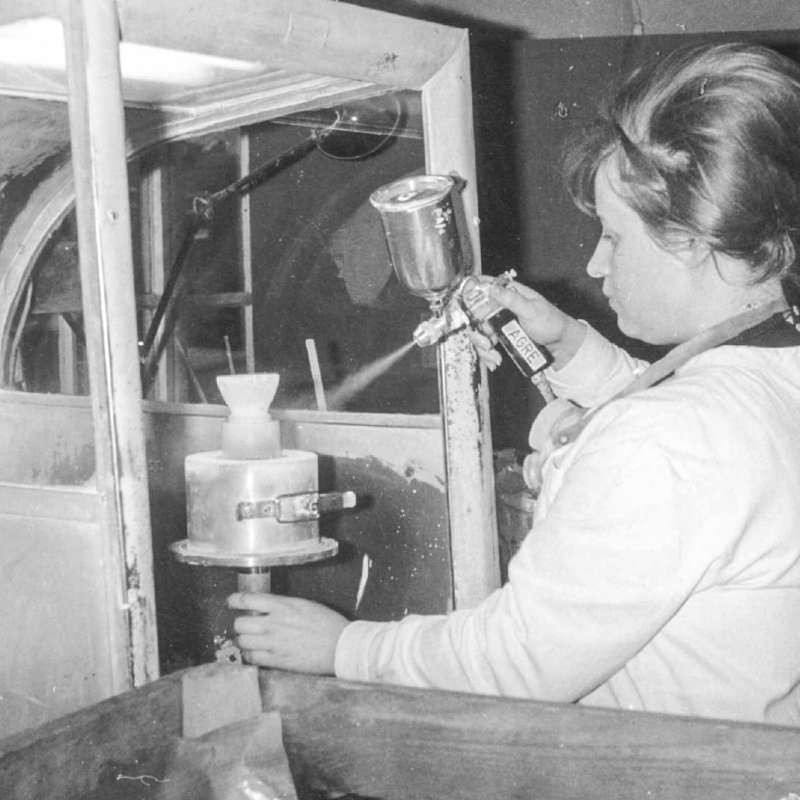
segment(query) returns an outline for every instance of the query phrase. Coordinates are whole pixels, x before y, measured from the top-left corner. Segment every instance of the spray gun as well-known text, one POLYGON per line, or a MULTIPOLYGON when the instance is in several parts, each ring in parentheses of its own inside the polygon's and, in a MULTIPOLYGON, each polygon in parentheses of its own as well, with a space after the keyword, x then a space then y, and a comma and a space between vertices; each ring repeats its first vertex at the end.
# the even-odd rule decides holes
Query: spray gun
POLYGON ((516 274, 510 270, 495 278, 478 275, 465 276, 465 257, 456 221, 456 209, 453 198, 454 191, 464 185, 455 176, 423 175, 399 180, 378 189, 369 198, 380 214, 393 266, 400 282, 412 293, 428 300, 433 315, 418 326, 413 335, 415 343, 422 347, 434 345, 452 333, 470 326, 486 335, 492 343, 501 345, 520 370, 531 379, 547 402, 555 398, 543 371, 552 361, 550 354, 531 340, 512 312, 492 299, 489 290, 493 283, 508 287, 516 274))
POLYGON ((543 372, 552 362, 552 357, 547 350, 533 341, 524 330, 513 312, 498 303, 491 297, 490 289, 493 284, 509 288, 516 275, 515 270, 509 270, 497 277, 475 275, 464 278, 453 291, 443 310, 424 321, 414 330, 413 339, 418 346, 424 347, 433 345, 457 330, 469 326, 485 335, 493 345, 500 345, 521 372, 531 379, 547 402, 555 398, 543 372))

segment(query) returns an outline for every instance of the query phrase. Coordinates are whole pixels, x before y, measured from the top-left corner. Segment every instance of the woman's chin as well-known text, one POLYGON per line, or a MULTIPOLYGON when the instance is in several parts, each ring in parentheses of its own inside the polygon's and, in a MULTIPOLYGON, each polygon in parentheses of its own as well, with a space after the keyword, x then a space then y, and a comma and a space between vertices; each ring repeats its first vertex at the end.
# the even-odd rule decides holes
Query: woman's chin
POLYGON ((617 326, 621 333, 625 335, 626 337, 642 341, 647 341, 646 336, 646 332, 642 331, 640 327, 633 324, 622 315, 615 308, 615 312, 617 319, 617 326))
POLYGON ((624 319, 617 318, 617 326, 620 332, 629 339, 635 340, 648 345, 659 346, 667 346, 677 343, 667 337, 660 336, 652 330, 648 330, 644 329, 640 326, 625 324, 624 319))

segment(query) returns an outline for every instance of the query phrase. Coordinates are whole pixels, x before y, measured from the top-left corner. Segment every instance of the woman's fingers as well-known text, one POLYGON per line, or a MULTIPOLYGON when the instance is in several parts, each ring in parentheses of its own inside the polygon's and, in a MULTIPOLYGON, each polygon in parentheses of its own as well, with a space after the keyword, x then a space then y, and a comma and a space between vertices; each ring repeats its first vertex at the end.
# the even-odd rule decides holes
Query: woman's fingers
POLYGON ((268 634, 240 634, 237 639, 237 643, 240 649, 245 652, 259 652, 272 653, 274 648, 270 642, 270 638, 268 634))
POLYGON ((281 665, 277 663, 273 655, 267 651, 263 650, 242 650, 242 659, 245 663, 268 668, 281 668, 281 665))
POLYGON ((479 358, 490 370, 494 370, 502 362, 502 358, 500 354, 490 341, 488 337, 476 330, 470 329, 468 332, 468 336, 476 351, 479 358))
POLYGON ((259 615, 253 615, 237 617, 234 621, 234 629, 237 634, 256 634, 261 633, 268 628, 270 617, 273 615, 267 614, 261 614, 259 615))
POLYGON ((237 634, 236 642, 243 655, 243 659, 249 663, 320 674, 333 674, 336 645, 341 634, 348 621, 343 615, 321 604, 301 598, 257 593, 236 593, 227 599, 231 608, 258 613, 254 615, 236 617, 233 628, 237 634))
POLYGON ((272 611, 281 606, 281 597, 267 593, 247 592, 234 593, 228 597, 228 607, 248 611, 255 611, 264 614, 272 611))
POLYGON ((540 315, 543 310, 549 310, 552 306, 544 297, 534 290, 521 284, 514 283, 511 287, 504 287, 494 283, 490 290, 492 297, 519 317, 530 317, 540 315))

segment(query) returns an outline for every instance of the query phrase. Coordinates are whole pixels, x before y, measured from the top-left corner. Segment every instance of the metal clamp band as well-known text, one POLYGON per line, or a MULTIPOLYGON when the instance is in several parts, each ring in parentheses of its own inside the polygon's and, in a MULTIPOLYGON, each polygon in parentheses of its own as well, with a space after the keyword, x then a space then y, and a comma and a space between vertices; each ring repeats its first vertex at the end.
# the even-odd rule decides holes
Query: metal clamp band
POLYGON ((257 501, 241 501, 236 506, 236 521, 265 518, 273 518, 280 523, 287 523, 317 520, 323 513, 355 507, 356 495, 351 491, 340 492, 320 493, 316 492, 282 495, 269 500, 257 501))

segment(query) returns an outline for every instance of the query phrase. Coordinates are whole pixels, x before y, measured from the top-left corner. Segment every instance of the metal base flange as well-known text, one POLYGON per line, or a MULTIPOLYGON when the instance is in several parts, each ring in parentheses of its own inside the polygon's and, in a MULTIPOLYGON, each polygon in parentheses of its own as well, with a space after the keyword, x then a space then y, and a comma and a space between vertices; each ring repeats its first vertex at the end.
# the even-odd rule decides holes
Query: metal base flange
POLYGON ((194 565, 238 568, 242 569, 264 567, 289 566, 319 561, 334 556, 338 551, 338 541, 322 537, 309 544, 304 544, 300 547, 263 553, 238 553, 220 552, 208 547, 199 547, 189 539, 181 540, 170 545, 170 549, 179 561, 194 565))

